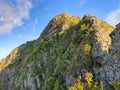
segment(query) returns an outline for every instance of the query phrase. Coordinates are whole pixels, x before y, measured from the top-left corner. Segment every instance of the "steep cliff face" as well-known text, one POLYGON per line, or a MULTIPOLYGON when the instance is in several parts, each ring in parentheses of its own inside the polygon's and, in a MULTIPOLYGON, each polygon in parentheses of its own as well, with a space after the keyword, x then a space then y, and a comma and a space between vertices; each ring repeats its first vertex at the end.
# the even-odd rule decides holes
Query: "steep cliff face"
POLYGON ((120 68, 119 70, 120 66, 120 43, 119 45, 120 41, 120 24, 118 24, 115 29, 110 35, 111 39, 111 44, 109 48, 109 52, 108 50, 107 55, 102 57, 104 61, 103 66, 95 71, 98 73, 99 73, 99 78, 103 79, 101 80, 107 83, 110 83, 119 79, 120 77, 120 68))
MULTIPOLYGON (((103 52, 103 55, 102 56, 98 54, 96 58, 94 58, 95 62, 96 60, 98 61, 99 59, 99 63, 100 62, 102 66, 98 68, 96 68, 94 67, 93 69, 97 80, 99 80, 103 82, 105 87, 110 90, 112 89, 112 90, 116 89, 114 90, 120 90, 120 84, 119 86, 120 78, 120 68, 119 70, 120 66, 120 43, 119 45, 120 39, 120 24, 118 24, 112 33, 109 34, 111 35, 109 35, 111 39, 111 45, 110 44, 108 45, 109 47, 107 51, 107 52, 104 50, 100 51, 102 55, 103 52), (108 84, 110 85, 112 86, 108 86, 108 84)), ((109 41, 110 41, 109 39, 105 39, 109 41)), ((101 47, 101 44, 100 45, 101 47)))
POLYGON ((82 18, 78 16, 72 16, 67 13, 63 13, 54 17, 46 27, 41 35, 37 40, 29 42, 18 47, 14 50, 12 51, 10 55, 3 59, 0 63, 0 90, 67 90, 69 86, 73 85, 75 82, 77 77, 81 76, 84 77, 86 72, 90 72, 94 74, 94 80, 97 81, 102 81, 105 87, 105 85, 107 85, 112 82, 118 80, 119 76, 120 76, 119 63, 119 47, 120 49, 119 42, 119 24, 115 30, 114 31, 114 27, 110 26, 106 22, 88 14, 86 15, 82 18))

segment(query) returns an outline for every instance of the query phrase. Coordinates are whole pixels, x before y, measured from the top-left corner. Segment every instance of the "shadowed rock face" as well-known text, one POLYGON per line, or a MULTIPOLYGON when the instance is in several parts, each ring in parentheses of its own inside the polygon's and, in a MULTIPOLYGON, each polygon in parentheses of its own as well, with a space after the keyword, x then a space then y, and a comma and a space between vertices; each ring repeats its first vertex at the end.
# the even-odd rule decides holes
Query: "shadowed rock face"
POLYGON ((117 24, 115 29, 111 34, 111 39, 112 41, 111 46, 109 52, 109 58, 108 56, 110 63, 111 61, 111 66, 109 66, 113 69, 109 71, 113 72, 111 73, 112 75, 113 76, 109 78, 113 78, 113 80, 118 80, 116 79, 120 78, 120 68, 119 70, 120 66, 120 24, 118 24, 118 26, 117 24))
POLYGON ((65 12, 56 16, 55 16, 45 28, 43 32, 37 40, 31 41, 18 47, 10 53, 10 55, 0 61, 0 90, 53 90, 58 86, 60 90, 67 90, 69 86, 74 84, 76 80, 77 77, 81 75, 83 78, 85 75, 85 73, 89 71, 93 73, 95 77, 95 80, 104 82, 104 86, 107 85, 112 82, 117 80, 120 76, 120 69, 119 71, 120 65, 120 47, 119 43, 120 37, 120 25, 118 25, 115 29, 104 21, 88 14, 86 15, 82 18, 78 16, 72 16, 65 12))

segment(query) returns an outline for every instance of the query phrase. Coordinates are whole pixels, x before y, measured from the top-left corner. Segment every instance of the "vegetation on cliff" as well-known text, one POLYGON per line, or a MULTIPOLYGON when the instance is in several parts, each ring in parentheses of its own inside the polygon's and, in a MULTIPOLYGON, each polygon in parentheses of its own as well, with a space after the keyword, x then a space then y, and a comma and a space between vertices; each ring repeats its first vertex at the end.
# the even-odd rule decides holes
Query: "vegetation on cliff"
POLYGON ((1 87, 0 88, 4 90, 6 88, 12 90, 68 90, 66 89, 73 90, 78 90, 74 88, 82 88, 79 90, 85 90, 84 88, 86 88, 86 90, 98 90, 103 87, 99 80, 96 76, 97 76, 96 71, 95 73, 94 68, 99 68, 103 66, 102 62, 97 61, 98 57, 95 61, 94 59, 96 54, 99 55, 106 55, 107 50, 110 46, 108 41, 107 41, 106 37, 108 38, 110 33, 113 31, 114 27, 111 26, 102 20, 99 19, 94 16, 90 15, 91 14, 86 15, 82 18, 78 16, 72 16, 65 12, 54 17, 46 27, 43 32, 37 40, 29 42, 18 47, 13 51, 14 54, 11 53, 10 55, 0 62, 0 66, 1 70, 0 75, 0 84, 1 84, 5 85, 1 87), (9 62, 8 64, 4 65, 4 62, 9 62), (100 44, 103 48, 98 48, 100 44), (106 36, 101 35, 105 32, 106 36), (6 78, 5 75, 9 75, 6 78), (102 54, 100 53, 98 52, 102 52, 102 54), (77 84, 76 82, 77 79, 77 84))

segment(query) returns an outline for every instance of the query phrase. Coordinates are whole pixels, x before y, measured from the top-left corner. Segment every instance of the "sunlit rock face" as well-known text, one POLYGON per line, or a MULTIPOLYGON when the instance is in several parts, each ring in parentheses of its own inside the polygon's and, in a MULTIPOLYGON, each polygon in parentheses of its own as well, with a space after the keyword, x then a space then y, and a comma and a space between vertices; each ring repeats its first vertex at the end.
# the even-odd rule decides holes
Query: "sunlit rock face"
MULTIPOLYGON (((107 39, 109 43, 109 40, 111 43, 111 44, 107 46, 109 46, 108 51, 109 52, 105 52, 105 55, 102 55, 102 58, 98 57, 98 61, 99 60, 103 61, 103 64, 101 61, 102 67, 95 69, 97 68, 94 68, 94 72, 96 73, 97 78, 105 83, 111 83, 117 81, 120 77, 120 68, 119 70, 120 66, 120 25, 119 23, 111 34, 109 34, 111 41, 109 39, 107 39)), ((100 52, 102 53, 105 51, 100 52)))

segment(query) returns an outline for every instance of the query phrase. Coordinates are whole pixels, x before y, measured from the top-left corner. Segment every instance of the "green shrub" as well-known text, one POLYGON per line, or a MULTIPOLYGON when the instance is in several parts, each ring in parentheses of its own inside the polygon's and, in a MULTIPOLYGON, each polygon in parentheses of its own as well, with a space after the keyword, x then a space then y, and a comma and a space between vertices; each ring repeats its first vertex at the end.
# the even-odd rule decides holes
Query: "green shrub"
POLYGON ((58 78, 55 82, 53 90, 61 90, 60 87, 60 82, 58 78))

